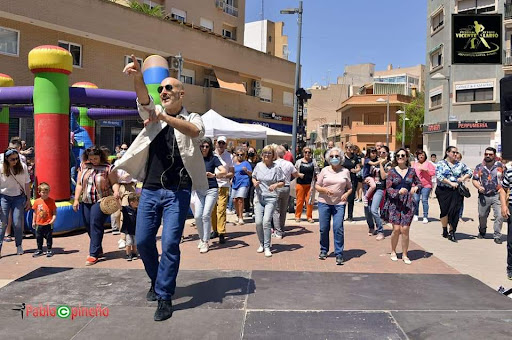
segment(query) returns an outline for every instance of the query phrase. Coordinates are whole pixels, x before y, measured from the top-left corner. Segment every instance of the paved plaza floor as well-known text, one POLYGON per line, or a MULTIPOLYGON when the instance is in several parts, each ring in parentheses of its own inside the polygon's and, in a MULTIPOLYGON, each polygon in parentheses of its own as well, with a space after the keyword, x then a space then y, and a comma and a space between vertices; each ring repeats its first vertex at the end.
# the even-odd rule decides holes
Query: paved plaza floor
POLYGON ((512 282, 506 279, 506 242, 498 246, 492 239, 492 221, 489 220, 488 239, 476 239, 476 199, 474 194, 465 204, 464 223, 459 224, 460 240, 456 245, 442 238, 437 200, 430 200, 432 221, 428 224, 414 222, 411 228, 410 265, 390 261, 390 228, 386 226, 386 240, 378 241, 368 235, 366 224, 362 218, 363 206, 356 203, 355 223, 345 223, 345 265, 336 267, 332 248, 326 261, 318 260, 319 242, 318 223, 295 222, 292 214, 288 216, 286 238, 273 241, 271 259, 255 252, 258 242, 251 219, 244 225, 227 224, 228 235, 226 244, 220 245, 215 239, 208 253, 200 254, 197 248, 197 231, 187 222, 182 250, 181 269, 173 302, 176 310, 171 320, 160 323, 152 322, 155 305, 144 300, 149 283, 140 260, 126 262, 123 251, 117 248, 118 237, 106 231, 103 243, 105 258, 93 267, 84 267, 88 246, 87 234, 81 233, 54 238, 55 257, 31 258, 35 249, 35 238, 25 238, 23 243, 26 254, 17 257, 13 243, 4 243, 0 265, 0 297, 0 339, 11 337, 40 339, 51 333, 54 339, 106 338, 111 339, 141 338, 145 336, 178 339, 346 339, 397 339, 510 338, 512 334, 512 300, 496 291, 498 286, 512 287, 512 282), (42 305, 95 306, 109 307, 109 317, 78 317, 73 320, 27 316, 22 320, 16 307, 22 303, 32 306, 42 305))

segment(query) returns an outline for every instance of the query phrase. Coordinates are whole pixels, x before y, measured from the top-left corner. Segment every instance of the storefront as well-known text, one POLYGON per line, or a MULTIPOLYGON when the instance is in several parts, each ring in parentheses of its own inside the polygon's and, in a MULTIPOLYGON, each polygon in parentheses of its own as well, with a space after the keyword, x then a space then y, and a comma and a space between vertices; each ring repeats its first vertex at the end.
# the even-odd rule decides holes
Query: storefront
POLYGON ((444 154, 444 142, 446 138, 446 123, 436 123, 423 126, 424 141, 424 149, 429 158, 431 154, 436 154, 438 159, 442 158, 444 154))
POLYGON ((500 137, 498 132, 497 134, 497 121, 480 121, 476 122, 472 121, 463 121, 461 122, 450 122, 450 129, 452 133, 452 139, 457 147, 462 156, 462 161, 471 168, 474 169, 476 165, 482 162, 485 149, 490 146, 493 147, 498 148, 500 137))

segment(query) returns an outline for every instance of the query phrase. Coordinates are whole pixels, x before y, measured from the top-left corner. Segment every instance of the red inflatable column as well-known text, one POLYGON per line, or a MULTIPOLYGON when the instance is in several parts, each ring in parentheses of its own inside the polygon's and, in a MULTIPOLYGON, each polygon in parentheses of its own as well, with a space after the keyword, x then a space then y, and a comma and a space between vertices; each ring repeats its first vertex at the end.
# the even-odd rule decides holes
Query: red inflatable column
MULTIPOLYGON (((0 152, 3 152, 8 147, 9 137, 9 106, 3 106, 5 107, 0 106, 0 152)), ((0 73, 0 87, 10 87, 14 86, 14 82, 12 78, 5 74, 0 73)))

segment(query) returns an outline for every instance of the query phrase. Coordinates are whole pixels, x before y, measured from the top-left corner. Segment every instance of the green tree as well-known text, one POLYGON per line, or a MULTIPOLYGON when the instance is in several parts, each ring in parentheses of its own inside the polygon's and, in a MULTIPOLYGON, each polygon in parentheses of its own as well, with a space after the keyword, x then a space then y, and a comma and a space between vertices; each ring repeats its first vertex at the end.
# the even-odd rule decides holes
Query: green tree
MULTIPOLYGON (((406 120, 405 135, 405 144, 408 145, 413 141, 414 137, 422 134, 421 126, 424 122, 424 92, 419 92, 417 96, 408 104, 401 108, 403 112, 405 107, 406 117, 410 120, 406 120)), ((396 135, 397 141, 402 142, 402 134, 403 114, 398 116, 397 128, 396 135)))

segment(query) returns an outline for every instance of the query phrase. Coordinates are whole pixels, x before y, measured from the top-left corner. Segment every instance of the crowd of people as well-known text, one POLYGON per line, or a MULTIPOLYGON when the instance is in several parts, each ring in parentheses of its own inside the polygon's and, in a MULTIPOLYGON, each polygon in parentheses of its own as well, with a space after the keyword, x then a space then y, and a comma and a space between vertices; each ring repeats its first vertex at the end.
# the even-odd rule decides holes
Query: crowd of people
MULTIPOLYGON (((512 165, 506 165, 498 159, 495 148, 487 147, 483 161, 472 170, 462 162, 457 147, 447 147, 442 160, 421 150, 411 153, 409 149, 400 148, 392 154, 387 146, 380 142, 362 152, 357 146, 348 142, 338 147, 331 141, 322 157, 315 158, 311 147, 303 147, 295 160, 287 145, 266 145, 259 151, 247 141, 228 151, 227 136, 216 136, 215 140, 204 137, 205 129, 200 114, 189 113, 183 105, 185 87, 175 78, 165 78, 158 88, 160 104, 156 105, 145 85, 140 66, 133 55, 133 62, 126 65, 124 72, 132 76, 139 114, 146 125, 130 146, 123 144, 115 152, 114 163, 108 149, 92 146, 84 152, 78 169, 72 209, 82 214, 90 240, 86 265, 95 265, 103 256, 104 223, 110 214, 113 234, 120 235, 119 248, 125 250, 127 261, 141 258, 151 283, 145 299, 159 302, 153 320, 161 321, 172 317, 172 297, 175 291, 180 259, 180 245, 187 216, 192 207, 199 242, 197 246, 201 254, 209 253, 212 240, 217 240, 220 245, 230 241, 226 225, 228 208, 236 215, 235 224, 244 225, 246 218, 254 218, 258 247, 254 250, 268 258, 272 256, 272 239, 286 238, 286 215, 295 195, 295 223, 301 223, 305 205, 307 223, 314 223, 313 210, 316 203, 318 209, 320 261, 328 258, 330 246, 330 232, 332 228, 336 265, 342 265, 344 260, 344 223, 354 222, 354 202, 362 201, 369 234, 379 241, 385 240, 384 225, 391 224, 390 259, 398 262, 397 245, 401 238, 401 260, 408 265, 409 231, 412 221, 419 221, 420 207, 423 214, 422 223, 429 223, 429 198, 433 191, 439 203, 443 237, 457 243, 457 227, 462 214, 464 198, 470 195, 465 183, 471 180, 478 191, 479 237, 484 238, 490 208, 494 210, 494 241, 499 245, 502 241, 501 229, 504 220, 508 221, 508 277, 512 280, 512 240, 510 212, 506 191, 512 182, 512 165), (161 226, 161 257, 156 246, 156 236, 161 226), (140 195, 136 193, 139 184, 142 189, 140 195)), ((0 248, 8 225, 12 224, 18 253, 22 255, 23 210, 34 209, 37 249, 33 256, 52 255, 52 227, 57 211, 48 183, 41 183, 37 188, 39 198, 30 205, 30 170, 24 160, 20 140, 15 140, 2 156, 0 170, 1 229, 0 248), (47 252, 43 252, 43 240, 47 241, 47 252)))

